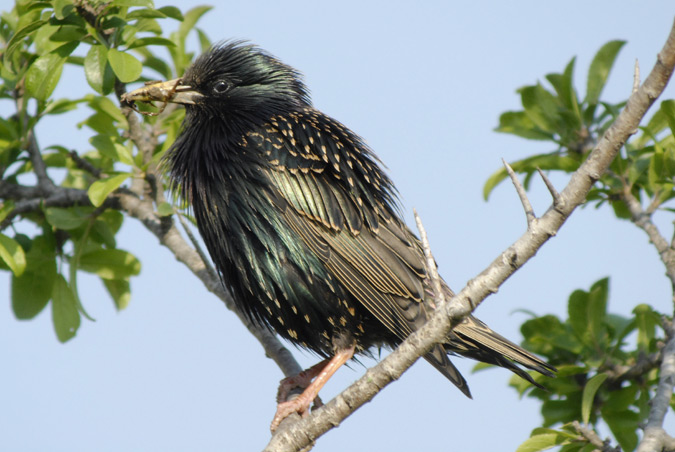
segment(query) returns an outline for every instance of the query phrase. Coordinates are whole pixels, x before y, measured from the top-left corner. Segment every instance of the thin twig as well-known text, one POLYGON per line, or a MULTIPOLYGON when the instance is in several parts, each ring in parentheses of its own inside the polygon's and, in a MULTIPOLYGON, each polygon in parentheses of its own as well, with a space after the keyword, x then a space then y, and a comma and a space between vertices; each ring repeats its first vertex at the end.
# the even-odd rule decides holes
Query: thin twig
POLYGON ((652 370, 659 367, 662 361, 662 349, 658 352, 654 353, 648 355, 644 354, 638 357, 637 362, 631 366, 621 366, 613 365, 606 368, 603 366, 601 370, 609 376, 606 384, 611 388, 620 388, 622 383, 622 382, 642 377, 652 370))
POLYGON ((582 425, 577 421, 573 421, 572 425, 578 434, 602 452, 621 452, 620 446, 612 447, 609 438, 603 441, 597 434, 593 429, 587 427, 582 425))
POLYGON ((502 161, 511 180, 522 203, 526 216, 528 227, 529 229, 531 227, 532 223, 536 220, 536 216, 534 212, 531 204, 527 196, 526 191, 512 168, 503 158, 502 161))
POLYGON ((74 150, 69 152, 70 159, 71 158, 78 168, 88 172, 93 176, 98 179, 102 177, 102 172, 99 168, 95 166, 85 159, 79 156, 79 154, 74 150))
POLYGON ((537 170, 553 199, 553 207, 557 209, 561 207, 563 201, 560 195, 553 184, 543 171, 538 167, 537 170))
POLYGON ((417 227, 420 234, 420 238, 425 256, 426 260, 427 271, 431 281, 431 285, 434 292, 434 300, 438 306, 445 304, 445 297, 442 288, 441 280, 437 270, 437 266, 430 247, 426 231, 416 210, 414 208, 413 211, 417 227))
POLYGON ((47 169, 36 140, 33 129, 27 132, 26 150, 28 151, 34 171, 38 181, 38 187, 46 193, 50 191, 55 185, 47 173, 47 169))
POLYGON ((640 72, 639 61, 636 57, 634 68, 633 87, 632 93, 636 93, 638 90, 640 86, 640 72))

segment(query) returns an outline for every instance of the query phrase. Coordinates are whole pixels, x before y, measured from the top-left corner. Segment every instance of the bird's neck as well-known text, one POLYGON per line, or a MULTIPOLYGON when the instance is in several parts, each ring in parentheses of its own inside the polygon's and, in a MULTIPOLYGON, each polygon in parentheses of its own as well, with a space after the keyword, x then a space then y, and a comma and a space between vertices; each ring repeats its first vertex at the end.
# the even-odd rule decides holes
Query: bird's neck
POLYGON ((165 163, 177 190, 182 199, 193 205, 198 198, 204 200, 216 195, 224 199, 220 201, 227 203, 231 195, 249 189, 261 189, 268 183, 262 171, 267 164, 260 154, 247 149, 243 144, 246 128, 238 125, 234 122, 215 117, 205 119, 192 117, 188 114, 183 126, 184 130, 165 157, 165 163))

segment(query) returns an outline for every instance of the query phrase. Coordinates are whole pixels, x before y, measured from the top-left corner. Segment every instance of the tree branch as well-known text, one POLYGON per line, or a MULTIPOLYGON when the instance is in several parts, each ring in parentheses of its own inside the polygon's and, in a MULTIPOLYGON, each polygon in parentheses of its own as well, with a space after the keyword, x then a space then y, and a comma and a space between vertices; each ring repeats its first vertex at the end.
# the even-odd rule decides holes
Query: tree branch
POLYGON ((603 441, 593 429, 583 426, 577 421, 573 421, 572 425, 579 435, 580 435, 587 441, 597 448, 596 450, 602 452, 621 452, 621 448, 618 446, 612 448, 609 439, 603 441))
POLYGON ((645 433, 637 448, 637 452, 661 451, 667 447, 672 451, 675 440, 667 434, 663 428, 663 423, 668 410, 675 385, 675 327, 672 321, 668 321, 665 329, 666 333, 667 341, 666 345, 663 350, 663 357, 660 369, 659 383, 655 394, 651 401, 651 407, 648 421, 645 429, 645 433))
POLYGON ((430 277, 432 287, 437 305, 441 305, 445 303, 445 297, 442 289, 442 285, 440 277, 438 273, 436 263, 431 251, 425 228, 424 227, 416 211, 414 211, 414 215, 417 227, 420 234, 420 238, 426 259, 427 271, 430 277))
POLYGON ((455 324, 472 311, 472 305, 476 306, 491 293, 495 292, 504 281, 533 256, 536 252, 561 226, 578 205, 583 203, 592 186, 607 169, 625 142, 637 127, 648 109, 662 92, 671 76, 675 62, 675 23, 654 67, 642 86, 631 95, 624 109, 599 141, 587 159, 571 177, 569 183, 560 194, 560 205, 550 207, 542 217, 533 221, 525 234, 499 256, 448 303, 440 307, 422 328, 412 334, 393 352, 330 402, 288 428, 274 435, 264 451, 280 452, 301 450, 327 431, 337 426, 356 409, 373 398, 382 388, 401 376, 403 372, 436 343, 442 342, 455 324))
POLYGON ((518 179, 514 171, 510 165, 502 158, 502 162, 513 184, 518 195, 526 215, 527 224, 529 228, 536 219, 536 215, 535 214, 532 206, 527 196, 525 189, 521 183, 518 179))

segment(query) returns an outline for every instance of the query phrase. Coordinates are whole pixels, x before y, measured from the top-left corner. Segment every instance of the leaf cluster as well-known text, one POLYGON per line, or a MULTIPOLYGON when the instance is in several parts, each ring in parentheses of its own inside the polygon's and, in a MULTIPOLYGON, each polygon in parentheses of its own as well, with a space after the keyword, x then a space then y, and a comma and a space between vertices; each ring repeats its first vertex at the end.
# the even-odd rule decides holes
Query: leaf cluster
MULTIPOLYGON (((552 143, 552 150, 546 153, 533 155, 510 164, 515 171, 524 174, 526 188, 537 169, 570 173, 576 171, 624 105, 625 101, 614 103, 602 101, 601 95, 619 52, 625 43, 621 41, 610 41, 597 52, 589 68, 586 85, 586 94, 583 99, 578 95, 573 83, 574 71, 576 58, 572 58, 562 73, 553 73, 545 76, 550 88, 540 83, 519 89, 523 110, 505 112, 500 116, 498 132, 513 134, 523 138, 552 143)), ((631 216, 625 200, 626 193, 649 203, 648 213, 653 212, 675 196, 673 189, 673 178, 675 174, 675 101, 665 99, 646 126, 640 127, 640 133, 627 143, 612 164, 609 172, 603 175, 589 195, 587 201, 597 206, 608 203, 613 209, 618 218, 627 219, 631 216)), ((484 184, 484 198, 488 198, 491 191, 508 176, 504 169, 499 169, 484 184)))
POLYGON ((510 384, 521 394, 539 399, 542 403, 543 427, 532 432, 532 437, 518 450, 527 451, 543 450, 556 445, 563 445, 564 452, 591 451, 595 447, 580 436, 574 426, 574 420, 595 427, 603 420, 625 451, 635 450, 638 440, 637 431, 648 415, 651 393, 658 380, 658 356, 663 345, 662 316, 646 304, 636 305, 630 318, 611 313, 607 309, 609 298, 609 279, 605 278, 593 284, 588 291, 576 290, 570 295, 567 306, 567 320, 554 315, 534 316, 521 326, 525 347, 543 357, 558 368, 557 378, 548 381, 538 375, 532 376, 548 390, 534 388, 519 378, 512 378, 510 384), (557 430, 551 426, 560 426, 557 430))
MULTIPOLYGON (((140 146, 132 138, 129 122, 117 100, 127 82, 177 77, 195 56, 186 50, 186 38, 209 7, 199 7, 183 13, 174 6, 155 8, 151 0, 116 0, 109 2, 77 0, 30 1, 18 0, 11 11, 3 11, 0 16, 0 101, 12 106, 10 114, 0 116, 0 270, 12 271, 11 294, 12 309, 18 319, 32 319, 51 303, 53 322, 58 339, 64 343, 76 334, 82 316, 90 318, 78 297, 77 278, 79 271, 97 275, 119 310, 130 302, 130 278, 140 273, 140 263, 133 254, 118 247, 116 237, 125 218, 115 197, 119 192, 142 197, 149 170, 177 132, 182 116, 178 109, 160 119, 154 118, 144 121, 167 131, 168 142, 160 144, 157 138, 140 146), (76 125, 89 135, 90 149, 73 150, 66 144, 56 144, 40 150, 36 134, 36 125, 77 109, 88 111, 87 117, 76 125), (86 83, 78 87, 62 75, 69 65, 86 83), (162 22, 177 23, 177 30, 164 37, 162 22), (59 92, 68 92, 68 98, 54 97, 59 92), (134 184, 141 187, 141 193, 133 192, 134 184), (28 185, 36 176, 39 182, 34 186, 28 185), (59 85, 68 86, 68 91, 58 89, 59 85)), ((208 37, 200 30, 195 29, 202 47, 209 46, 208 37)), ((158 216, 170 214, 166 203, 157 203, 158 216)))
MULTIPOLYGON (((569 296, 567 320, 553 315, 535 316, 521 326, 525 347, 544 357, 559 369, 556 380, 545 380, 539 375, 532 376, 549 391, 533 388, 515 377, 510 384, 521 394, 539 399, 542 403, 543 423, 518 450, 522 452, 544 450, 558 445, 564 452, 591 451, 600 448, 581 430, 588 429, 594 434, 599 425, 607 425, 623 451, 631 451, 637 447, 639 427, 645 423, 658 380, 658 367, 665 333, 662 327, 662 316, 646 304, 637 305, 629 318, 607 312, 609 279, 597 281, 588 291, 578 290, 569 296)), ((610 103, 600 99, 609 75, 624 41, 611 41, 604 45, 593 58, 587 76, 585 97, 579 96, 573 82, 576 58, 572 58, 561 73, 552 73, 545 76, 547 84, 539 83, 518 89, 523 110, 505 112, 500 117, 497 131, 548 144, 552 151, 527 157, 511 164, 515 171, 525 175, 526 188, 537 170, 571 173, 579 168, 627 102, 610 103)), ((601 175, 587 197, 587 202, 599 206, 609 203, 617 218, 637 221, 635 204, 647 218, 658 209, 673 211, 663 206, 674 197, 675 157, 675 100, 665 100, 648 123, 623 147, 606 174, 601 175)), ((499 169, 483 185, 486 200, 494 188, 508 176, 505 169, 499 169)))

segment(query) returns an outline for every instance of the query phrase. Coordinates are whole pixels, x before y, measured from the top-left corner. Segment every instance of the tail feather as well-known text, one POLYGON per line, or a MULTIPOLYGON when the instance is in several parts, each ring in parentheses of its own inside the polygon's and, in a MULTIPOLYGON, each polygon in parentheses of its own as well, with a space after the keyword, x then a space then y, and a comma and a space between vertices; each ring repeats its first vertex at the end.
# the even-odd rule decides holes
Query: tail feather
POLYGON ((453 336, 445 346, 446 351, 464 356, 483 362, 506 368, 538 387, 540 387, 525 370, 517 365, 520 365, 550 377, 555 377, 556 368, 490 329, 486 324, 472 316, 469 316, 453 330, 453 336))
POLYGON ((460 389, 467 397, 472 398, 468 385, 466 381, 459 371, 449 359, 447 355, 447 351, 442 346, 438 345, 423 357, 441 373, 460 389))
POLYGON ((455 327, 452 335, 446 344, 436 347, 423 357, 462 391, 467 397, 471 398, 471 394, 466 380, 448 358, 448 353, 464 356, 479 361, 499 366, 507 369, 536 386, 542 388, 531 376, 528 372, 519 366, 532 370, 549 377, 555 377, 556 368, 490 329, 486 324, 470 315, 460 324, 455 327))

